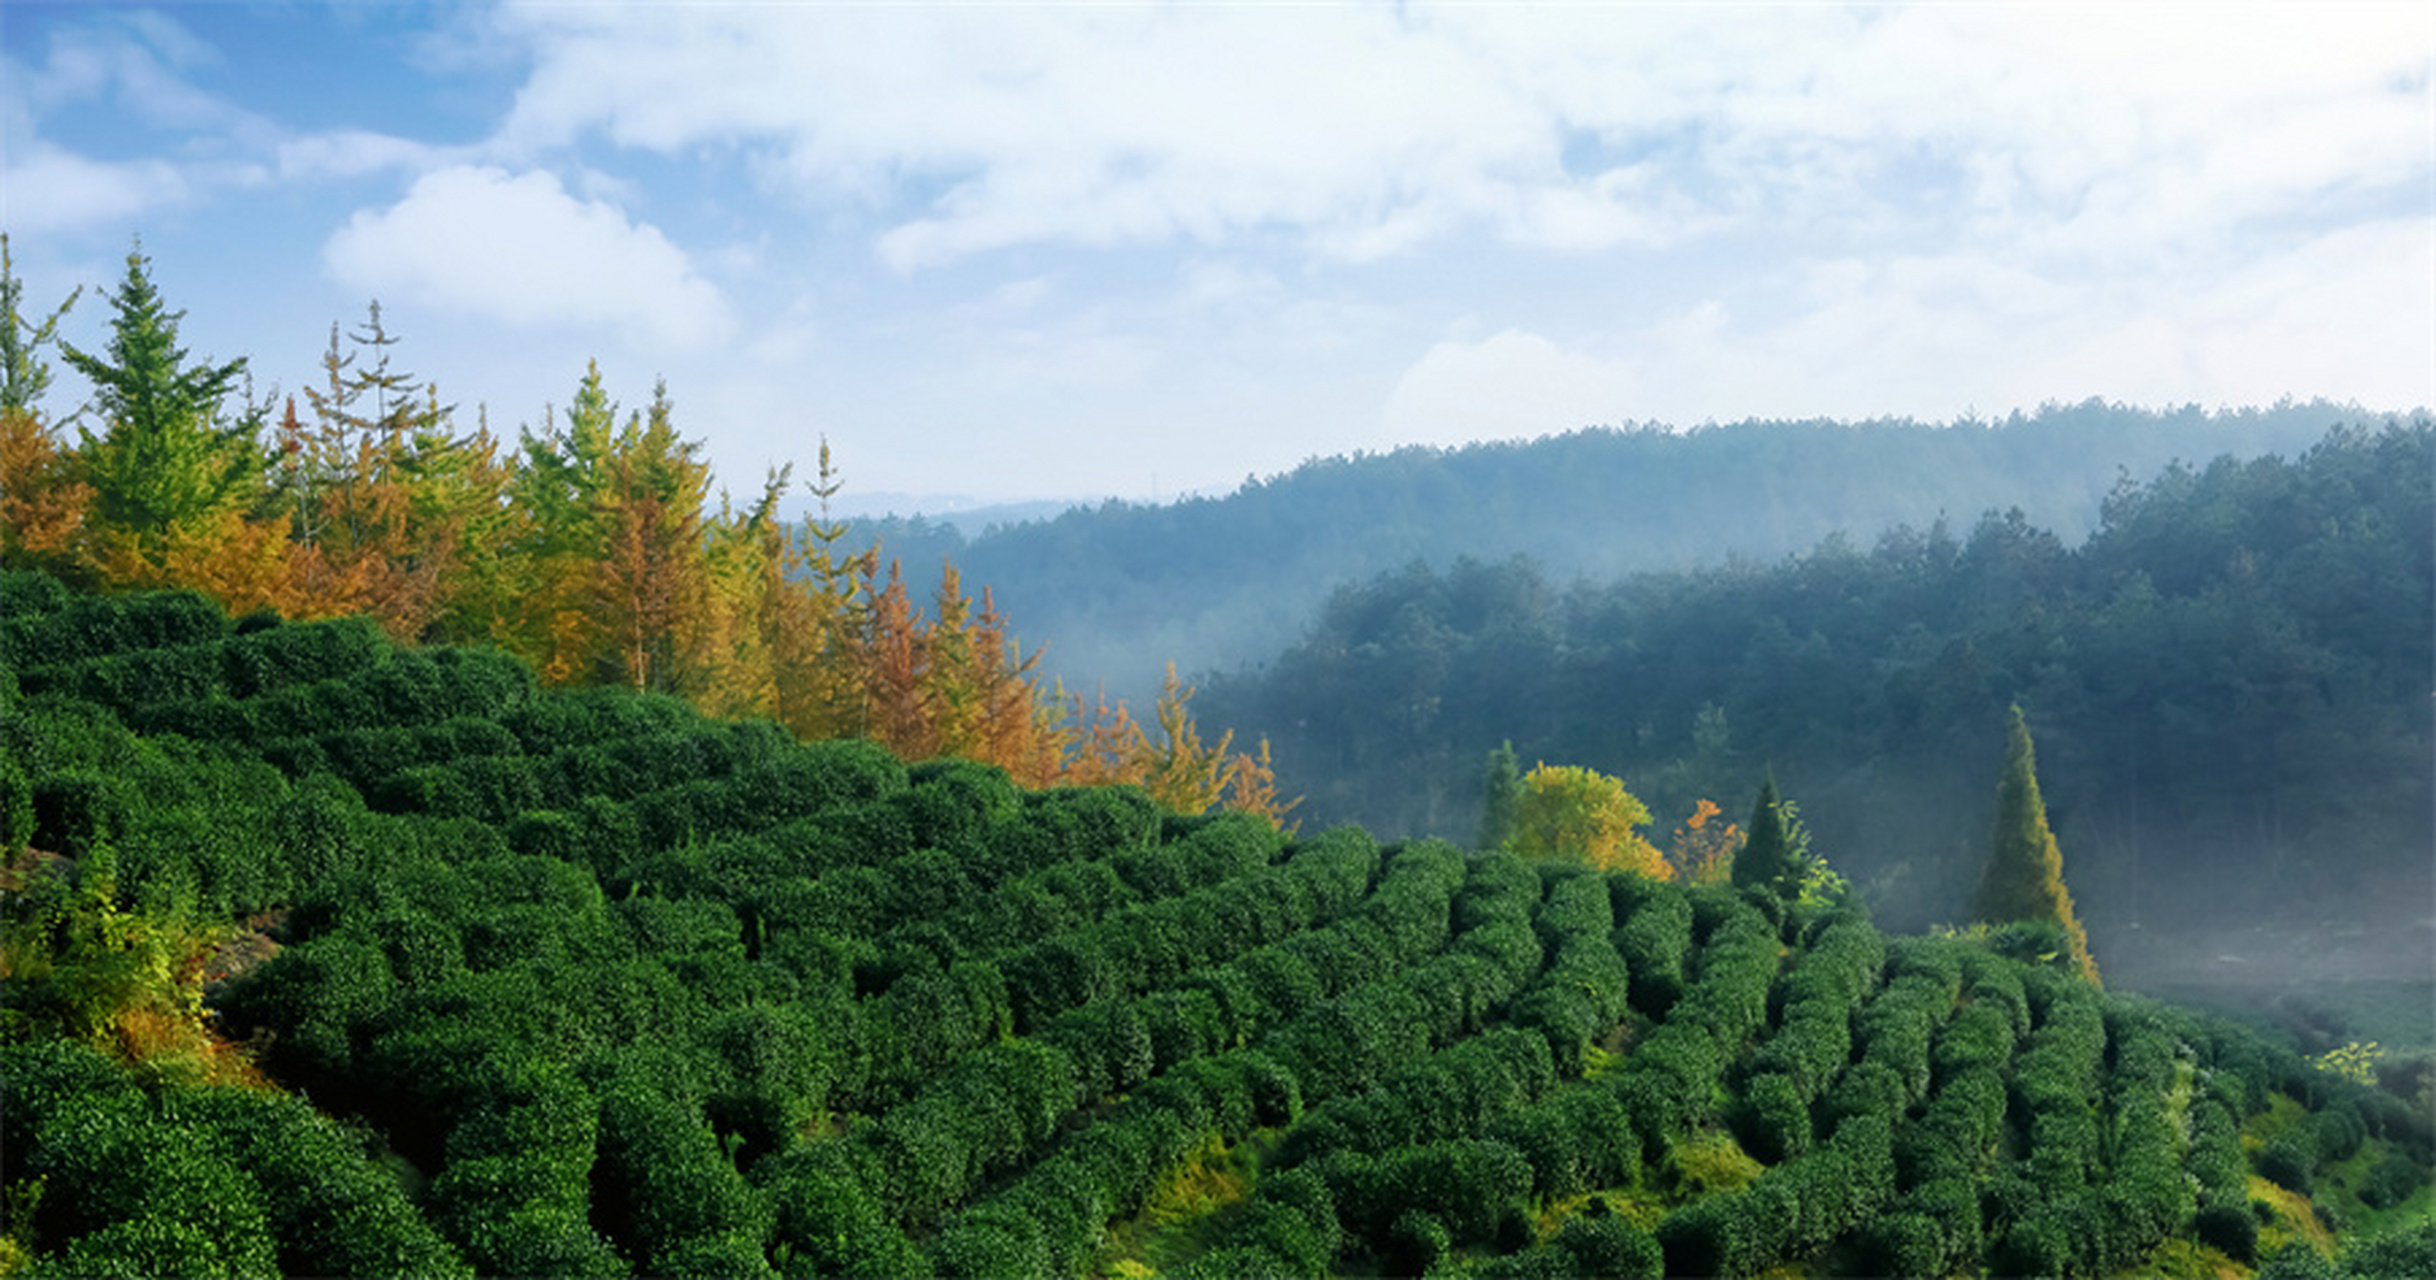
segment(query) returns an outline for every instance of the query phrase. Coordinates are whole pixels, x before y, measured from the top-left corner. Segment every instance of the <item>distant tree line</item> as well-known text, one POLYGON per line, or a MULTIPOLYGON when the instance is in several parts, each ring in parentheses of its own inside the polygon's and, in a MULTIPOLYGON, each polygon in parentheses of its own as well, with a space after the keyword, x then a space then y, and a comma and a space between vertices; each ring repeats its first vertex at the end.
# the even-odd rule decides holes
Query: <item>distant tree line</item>
POLYGON ((2145 409, 2090 400, 1987 420, 1748 421, 1675 430, 1656 424, 1590 428, 1533 439, 1313 459, 1282 475, 1248 479, 1234 492, 1161 505, 1113 501, 965 535, 953 525, 911 516, 864 525, 915 563, 949 557, 1020 606, 1029 634, 1047 642, 1048 669, 1146 697, 1169 658, 1195 672, 1270 661, 1340 586, 1397 571, 1416 560, 1443 574, 1463 557, 1493 562, 1527 553, 1553 581, 1711 568, 1735 560, 1767 564, 1841 531, 1866 545, 1879 531, 2020 506, 2028 523, 2074 543, 2100 525, 2102 506, 2122 475, 2149 477, 2176 460, 2299 452, 2336 423, 2364 418, 2360 407, 2310 400, 2249 409, 2145 409))

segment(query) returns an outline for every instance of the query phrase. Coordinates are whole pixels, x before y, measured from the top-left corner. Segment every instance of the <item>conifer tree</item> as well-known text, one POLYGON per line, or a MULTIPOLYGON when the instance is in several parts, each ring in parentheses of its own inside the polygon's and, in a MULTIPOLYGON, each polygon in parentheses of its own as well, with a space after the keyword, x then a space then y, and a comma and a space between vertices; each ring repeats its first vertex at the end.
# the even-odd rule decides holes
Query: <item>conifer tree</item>
POLYGON ((891 561, 885 587, 867 578, 862 593, 872 602, 859 660, 869 714, 868 735, 905 760, 926 760, 938 754, 929 697, 928 624, 914 608, 902 577, 901 562, 891 561))
POLYGON ((64 568, 90 508, 91 488, 71 477, 73 458, 62 450, 51 426, 39 413, 39 401, 50 383, 50 371, 38 354, 40 346, 53 341, 58 322, 81 294, 81 287, 39 325, 28 322, 21 313, 22 282, 15 276, 5 233, 0 233, 0 566, 64 568))
POLYGON ((703 636, 707 586, 702 512, 708 489, 708 469, 697 457, 698 445, 680 439, 673 424, 673 408, 662 381, 645 413, 634 417, 613 438, 601 485, 594 493, 594 517, 605 535, 604 556, 593 575, 594 616, 607 642, 601 656, 620 682, 640 690, 686 694, 699 692, 712 660, 703 636))
POLYGON ((2034 746, 2018 703, 2009 712, 2007 764, 2000 784, 1991 849, 1972 903, 1976 920, 1998 925, 2020 921, 2051 925, 2061 930, 2075 968, 2093 983, 2099 974, 2062 877, 2060 849, 2048 825, 2035 773, 2034 746))
POLYGON ((1155 740, 1145 729, 1136 732, 1134 776, 1161 804, 1180 814, 1201 814, 1217 804, 1224 793, 1232 731, 1225 731, 1214 746, 1203 743, 1188 706, 1196 690, 1180 680, 1172 661, 1167 666, 1161 692, 1153 711, 1159 734, 1155 740))
POLYGON ((38 355, 41 346, 54 342, 58 323, 83 293, 80 285, 39 325, 27 321, 21 311, 23 284, 14 274, 6 233, 0 233, 0 410, 34 411, 50 383, 50 370, 38 355))
POLYGON ((1503 848, 1513 838, 1517 805, 1522 789, 1519 767, 1509 739, 1490 752, 1485 766, 1483 782, 1483 813, 1474 846, 1483 852, 1503 848))
POLYGON ((243 508, 254 496, 265 467, 250 420, 222 423, 220 407, 246 369, 244 358, 217 365, 188 366, 186 351, 177 346, 177 326, 184 313, 167 309, 149 276, 149 264, 139 247, 128 254, 126 277, 110 298, 114 313, 109 348, 98 356, 61 342, 60 355, 94 386, 91 410, 104 426, 100 437, 80 429, 79 459, 94 496, 94 519, 109 542, 115 576, 130 577, 157 570, 172 545, 210 534, 220 515, 243 508))
POLYGON ((1749 823, 1747 839, 1735 858, 1730 882, 1738 889, 1762 888, 1788 902, 1800 896, 1804 869, 1804 854, 1786 817, 1772 770, 1765 777, 1749 823))

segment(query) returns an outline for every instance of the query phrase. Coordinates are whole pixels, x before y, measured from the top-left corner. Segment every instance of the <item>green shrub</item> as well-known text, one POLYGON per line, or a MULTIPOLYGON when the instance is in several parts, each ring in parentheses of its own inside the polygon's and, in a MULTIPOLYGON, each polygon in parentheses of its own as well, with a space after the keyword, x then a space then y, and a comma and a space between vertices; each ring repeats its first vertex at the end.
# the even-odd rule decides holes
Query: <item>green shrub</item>
POLYGON ((2423 1220, 2352 1244, 2340 1259, 2350 1276, 2362 1278, 2436 1275, 2436 1221, 2423 1220))
POLYGON ((1771 1072, 1749 1079, 1739 1100, 1739 1129, 1745 1149, 1764 1164, 1777 1164, 1802 1155, 1810 1149, 1812 1134, 1810 1114, 1798 1088, 1786 1075, 1771 1072))
POLYGON ((791 1254, 790 1276, 929 1276, 929 1259, 894 1222, 881 1199, 870 1192, 856 1166, 852 1145, 840 1141, 804 1143, 758 1162, 752 1173, 775 1219, 771 1240, 791 1254))
POLYGON ((1866 1274, 1893 1277, 1923 1277, 1947 1274, 1945 1238, 1936 1221, 1917 1213, 1893 1213, 1871 1223, 1859 1242, 1866 1274))
POLYGON ((1048 1251, 1038 1227, 1025 1217, 986 1204, 948 1224, 930 1243, 928 1251, 933 1273, 941 1278, 962 1277, 983 1280, 1046 1275, 1049 1271, 1048 1251))
POLYGON ((1420 1209, 1406 1209, 1395 1218, 1379 1246, 1390 1274, 1420 1276, 1437 1266, 1451 1251, 1453 1243, 1451 1230, 1437 1215, 1420 1209))
POLYGON ((1627 1280, 1655 1280, 1665 1274, 1665 1254, 1653 1234, 1620 1216, 1592 1211, 1567 1220, 1553 1242, 1553 1250, 1564 1262, 1557 1274, 1574 1277, 1612 1277, 1627 1280))
POLYGON ((2428 1172, 2400 1151, 2392 1151, 2371 1168, 2357 1193, 2363 1203, 2374 1209, 2392 1208, 2429 1184, 2428 1172))
POLYGON ((2311 1193, 2313 1185, 2312 1174, 2316 1163, 2313 1150, 2299 1135, 2287 1133, 2271 1141, 2258 1151, 2254 1161, 2259 1175, 2287 1189, 2306 1195, 2311 1193))
POLYGON ((1623 921, 1615 933, 1614 945, 1630 973, 1632 1007, 1653 1018, 1662 1017, 1684 991, 1685 962, 1691 950, 1693 914, 1689 899, 1679 891, 1664 891, 1648 898, 1626 914, 1622 903, 1617 903, 1616 916, 1623 921))
POLYGON ((2246 1203, 2218 1202, 2199 1208, 2192 1221, 2192 1234, 2200 1243, 2216 1248, 2237 1262, 2251 1264, 2257 1261, 2259 1226, 2246 1203))

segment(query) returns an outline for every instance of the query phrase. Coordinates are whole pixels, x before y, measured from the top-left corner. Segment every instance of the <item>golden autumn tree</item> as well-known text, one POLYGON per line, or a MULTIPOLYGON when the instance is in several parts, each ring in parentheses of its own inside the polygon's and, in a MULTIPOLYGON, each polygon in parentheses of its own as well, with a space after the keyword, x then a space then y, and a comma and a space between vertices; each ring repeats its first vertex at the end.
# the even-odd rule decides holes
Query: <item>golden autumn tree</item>
POLYGON ((867 580, 865 590, 871 602, 860 662, 868 715, 866 733, 905 760, 923 760, 936 755, 938 745, 930 716, 927 629, 904 584, 901 564, 891 561, 885 587, 867 580))
POLYGON ((55 341, 57 325, 81 294, 81 287, 38 324, 27 319, 22 310, 23 283, 15 276, 6 233, 0 233, 0 567, 67 569, 91 505, 92 489, 73 475, 72 464, 39 405, 51 381, 51 373, 39 350, 55 341))
POLYGON ((935 754, 978 760, 986 759, 985 718, 987 714, 985 680, 976 651, 972 603, 963 593, 960 573, 951 562, 943 562, 939 586, 934 595, 930 620, 921 637, 925 652, 925 714, 935 754))
POLYGON ((1509 848, 1526 856, 1562 858, 1580 861, 1603 870, 1627 870, 1656 879, 1671 879, 1673 874, 1660 852, 1637 833, 1649 820, 1648 808, 1616 779, 1585 768, 1542 764, 1525 775, 1515 805, 1509 848))
POLYGON ((1292 831, 1283 816, 1302 802, 1300 796, 1287 801, 1278 791, 1269 740, 1264 736, 1259 742, 1257 755, 1239 754, 1229 764, 1223 806, 1229 810, 1264 817, 1275 828, 1292 831))
POLYGON ((851 553, 844 547, 849 525, 830 516, 830 504, 842 487, 826 438, 818 446, 816 478, 806 486, 819 505, 794 533, 774 524, 765 529, 763 643, 770 657, 777 717, 800 737, 811 739, 865 736, 870 720, 869 702, 862 677, 862 639, 869 626, 872 602, 867 589, 877 564, 876 548, 851 553))
POLYGON ((791 473, 782 467, 769 472, 761 496, 740 512, 723 490, 717 512, 705 521, 704 574, 704 616, 701 622, 701 653, 708 672, 695 702, 708 713, 727 718, 764 717, 779 719, 776 670, 764 619, 778 607, 772 594, 784 588, 786 534, 776 511, 791 473))
POLYGON ((73 463, 43 419, 31 407, 0 407, 0 566, 69 571, 93 500, 90 486, 74 478, 73 463))
POLYGON ((598 568, 608 555, 608 536, 601 510, 615 444, 617 406, 609 399, 597 361, 592 361, 565 412, 547 411, 542 433, 522 432, 519 463, 507 488, 508 500, 523 511, 527 519, 507 549, 518 571, 523 607, 503 617, 494 640, 533 663, 545 683, 560 685, 589 682, 611 668, 608 651, 612 638, 594 615, 598 568))
POLYGON ((454 609, 456 594, 468 579, 463 543, 480 526, 495 522, 506 477, 487 429, 459 438, 434 387, 391 363, 398 336, 388 331, 375 301, 364 324, 347 335, 346 349, 334 324, 321 362, 325 385, 304 390, 314 421, 301 422, 291 399, 276 431, 275 489, 288 515, 290 573, 281 609, 295 616, 370 613, 397 640, 420 640, 454 609))
POLYGON ((1039 655, 1023 653, 990 589, 986 587, 969 637, 980 697, 982 725, 978 757, 1006 769, 1019 784, 1036 788, 1056 783, 1072 737, 1061 719, 1059 702, 1043 695, 1034 674, 1039 655))
POLYGON ((1196 689, 1180 681, 1172 661, 1166 668, 1161 693, 1153 707, 1157 736, 1137 727, 1133 753, 1135 780, 1161 804, 1179 813, 1200 814, 1217 805, 1224 794, 1232 730, 1225 731, 1214 746, 1203 743, 1188 707, 1196 689))
POLYGON ((1056 780, 1064 785, 1087 786, 1139 782, 1141 760, 1139 745, 1144 736, 1123 701, 1111 703, 1102 687, 1089 702, 1079 693, 1067 693, 1061 682, 1054 687, 1053 696, 1061 708, 1065 751, 1056 780))
POLYGON ((591 585, 594 619, 604 646, 601 656, 617 681, 639 690, 688 694, 706 688, 714 665, 704 636, 709 599, 703 514, 709 471, 697 458, 698 446, 677 437, 664 382, 656 386, 650 407, 614 436, 594 498, 593 518, 602 535, 604 554, 591 585))

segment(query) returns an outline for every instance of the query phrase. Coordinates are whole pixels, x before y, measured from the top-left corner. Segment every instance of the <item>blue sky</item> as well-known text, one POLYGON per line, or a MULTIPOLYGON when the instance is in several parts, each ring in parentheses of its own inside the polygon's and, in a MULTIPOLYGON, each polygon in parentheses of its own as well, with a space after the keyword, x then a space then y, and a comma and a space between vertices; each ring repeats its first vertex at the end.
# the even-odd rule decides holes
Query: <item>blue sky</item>
MULTIPOLYGON (((2222 406, 2320 395, 2386 411, 2436 404, 2436 12, 2420 4, 1538 5, 50 4, 0 6, 0 216, 34 305, 88 286, 65 331, 98 348, 110 287, 138 233, 195 356, 249 356, 261 390, 309 385, 333 322, 354 326, 377 297, 406 367, 505 434, 539 423, 597 357, 617 398, 638 405, 664 375, 686 430, 738 492, 830 438, 852 490, 1001 499, 1220 492, 1319 454, 1559 432, 1594 423, 2001 413, 2055 399, 2222 406)), ((63 369, 49 409, 64 416, 84 394, 63 369)))

